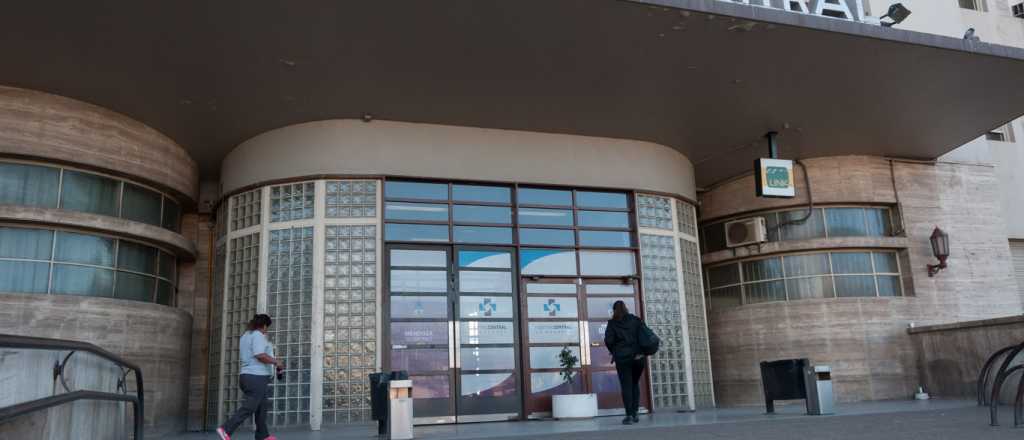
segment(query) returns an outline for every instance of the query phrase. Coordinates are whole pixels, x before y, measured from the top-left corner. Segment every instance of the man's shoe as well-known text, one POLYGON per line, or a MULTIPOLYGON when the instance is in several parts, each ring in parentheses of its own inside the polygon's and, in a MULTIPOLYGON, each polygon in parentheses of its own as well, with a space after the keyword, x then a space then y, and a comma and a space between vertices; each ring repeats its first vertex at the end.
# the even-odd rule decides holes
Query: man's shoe
POLYGON ((230 436, 222 427, 218 427, 215 432, 219 436, 221 440, 231 440, 230 436))
POLYGON ((631 416, 627 416, 622 420, 622 424, 625 425, 629 425, 633 424, 633 420, 631 416))

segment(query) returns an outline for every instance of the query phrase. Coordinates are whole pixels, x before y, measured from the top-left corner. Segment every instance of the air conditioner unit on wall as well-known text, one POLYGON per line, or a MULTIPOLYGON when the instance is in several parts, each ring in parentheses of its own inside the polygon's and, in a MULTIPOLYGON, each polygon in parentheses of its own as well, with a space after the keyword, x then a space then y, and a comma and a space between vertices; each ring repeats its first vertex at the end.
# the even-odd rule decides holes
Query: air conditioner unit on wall
POLYGON ((1012 6, 1012 13, 1014 17, 1020 18, 1024 18, 1024 3, 1020 3, 1012 6))
POLYGON ((767 230, 764 216, 745 219, 725 223, 726 241, 727 247, 737 247, 751 244, 755 244, 767 241, 767 230))

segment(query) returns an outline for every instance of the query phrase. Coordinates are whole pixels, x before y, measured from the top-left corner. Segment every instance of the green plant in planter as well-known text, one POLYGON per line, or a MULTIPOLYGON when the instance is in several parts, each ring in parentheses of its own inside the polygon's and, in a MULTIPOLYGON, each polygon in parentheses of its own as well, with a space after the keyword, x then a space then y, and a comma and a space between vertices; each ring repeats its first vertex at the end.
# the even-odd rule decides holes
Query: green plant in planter
POLYGON ((564 346, 559 353, 559 358, 561 369, 560 374, 564 382, 570 385, 572 385, 574 381, 574 370, 577 366, 579 362, 578 358, 568 346, 564 346))

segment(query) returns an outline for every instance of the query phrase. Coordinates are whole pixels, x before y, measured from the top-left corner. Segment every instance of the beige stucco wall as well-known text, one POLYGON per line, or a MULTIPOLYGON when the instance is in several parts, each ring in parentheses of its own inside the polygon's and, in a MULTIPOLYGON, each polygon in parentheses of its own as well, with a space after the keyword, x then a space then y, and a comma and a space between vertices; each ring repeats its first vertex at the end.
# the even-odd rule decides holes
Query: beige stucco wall
MULTIPOLYGON (((144 379, 146 438, 156 438, 184 430, 189 386, 188 374, 192 319, 185 311, 155 304, 103 298, 61 295, 4 294, 0 295, 0 333, 82 341, 92 343, 142 367, 144 379)), ((49 411, 46 416, 27 417, 24 423, 0 426, 0 438, 38 438, 42 439, 95 438, 118 438, 105 435, 118 430, 114 425, 122 421, 110 402, 80 402, 69 407, 49 411), (65 431, 73 425, 77 428, 73 434, 65 431), (17 431, 21 436, 15 436, 8 429, 17 431)), ((91 374, 87 370, 99 368, 110 373, 108 363, 77 355, 69 364, 79 381, 71 383, 72 389, 110 391, 111 377, 91 374)), ((14 371, 4 368, 5 377, 14 373, 14 380, 22 385, 35 383, 37 388, 52 392, 54 384, 49 369, 14 371)), ((32 398, 31 393, 18 393, 18 403, 32 398)), ((134 377, 129 376, 129 389, 134 390, 134 377)), ((123 418, 130 427, 131 417, 123 418)), ((20 356, 12 356, 12 363, 20 356)))
POLYGON ((180 198, 185 206, 196 202, 198 188, 198 168, 185 150, 167 137, 146 125, 120 114, 91 104, 52 94, 17 88, 0 86, 0 156, 13 156, 35 158, 82 166, 146 183, 170 192, 180 198))
POLYGON ((290 126, 265 133, 245 142, 229 153, 222 166, 222 194, 262 182, 308 175, 381 175, 550 184, 635 189, 682 195, 695 199, 694 168, 685 156, 667 147, 646 142, 590 137, 386 121, 328 120, 290 126))
MULTIPOLYGON (((914 350, 906 329, 910 325, 940 324, 1018 314, 1024 309, 1012 272, 998 194, 999 184, 992 166, 893 162, 890 175, 890 162, 882 158, 850 156, 806 160, 816 203, 864 203, 896 205, 897 194, 906 229, 905 237, 877 240, 880 247, 898 246, 906 250, 909 267, 902 267, 913 288, 913 297, 820 299, 758 304, 709 311, 710 343, 717 398, 725 405, 763 403, 757 364, 764 360, 808 357, 815 363, 832 365, 838 400, 847 401, 905 398, 911 395, 919 381, 914 350), (934 263, 928 238, 936 225, 949 232, 951 245, 950 267, 933 278, 927 276, 926 264, 934 263)), ((752 175, 738 179, 701 194, 702 219, 727 217, 752 210, 802 205, 806 193, 800 173, 797 199, 756 199, 752 175)), ((768 245, 759 252, 750 248, 737 257, 796 249, 845 247, 847 239, 833 239, 768 245)), ((705 263, 729 261, 721 252, 704 256, 705 263)))

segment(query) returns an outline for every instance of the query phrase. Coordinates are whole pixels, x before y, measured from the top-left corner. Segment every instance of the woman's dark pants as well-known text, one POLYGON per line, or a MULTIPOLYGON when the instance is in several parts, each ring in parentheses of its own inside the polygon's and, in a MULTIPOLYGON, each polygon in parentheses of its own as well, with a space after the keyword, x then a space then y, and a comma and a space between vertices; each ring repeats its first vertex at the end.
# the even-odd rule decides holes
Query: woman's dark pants
POLYGON ((267 425, 267 414, 270 407, 271 388, 270 386, 271 376, 241 374, 239 378, 240 387, 244 394, 244 400, 242 404, 222 427, 230 435, 251 416, 254 416, 256 425, 255 440, 262 440, 269 436, 267 425))
POLYGON ((637 359, 627 359, 621 360, 616 360, 615 364, 621 390, 624 407, 628 416, 636 416, 638 413, 640 397, 640 379, 644 371, 646 364, 645 358, 637 359))

